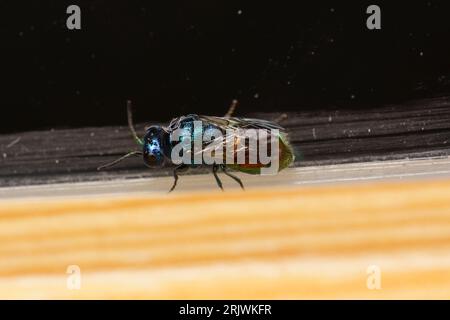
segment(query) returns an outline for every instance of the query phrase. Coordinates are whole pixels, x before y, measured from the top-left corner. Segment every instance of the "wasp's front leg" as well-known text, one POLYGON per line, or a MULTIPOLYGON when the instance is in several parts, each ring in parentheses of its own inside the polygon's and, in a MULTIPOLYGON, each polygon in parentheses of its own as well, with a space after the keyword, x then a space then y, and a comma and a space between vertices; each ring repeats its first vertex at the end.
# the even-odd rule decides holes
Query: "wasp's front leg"
POLYGON ((178 178, 179 178, 178 173, 185 171, 187 168, 188 170, 188 166, 184 164, 181 164, 175 168, 173 172, 174 182, 171 188, 168 193, 172 192, 175 188, 177 184, 178 178))

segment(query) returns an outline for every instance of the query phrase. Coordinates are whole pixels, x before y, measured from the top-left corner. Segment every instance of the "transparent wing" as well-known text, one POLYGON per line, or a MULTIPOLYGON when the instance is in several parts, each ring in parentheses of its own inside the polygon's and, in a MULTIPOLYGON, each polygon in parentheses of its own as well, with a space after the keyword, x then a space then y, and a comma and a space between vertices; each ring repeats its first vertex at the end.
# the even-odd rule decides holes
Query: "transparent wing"
MULTIPOLYGON (((285 129, 277 123, 266 120, 250 118, 225 117, 207 116, 191 114, 192 115, 182 116, 172 120, 166 130, 171 132, 181 127, 182 122, 184 124, 199 120, 203 122, 203 128, 208 127, 217 129, 221 132, 221 136, 215 137, 209 141, 202 142, 202 148, 199 150, 186 150, 185 152, 196 155, 207 152, 211 154, 213 152, 220 152, 221 147, 232 145, 231 149, 234 153, 233 157, 239 155, 244 157, 246 163, 255 161, 258 154, 258 149, 261 130, 267 134, 268 141, 270 141, 271 134, 271 130, 278 130, 277 139, 279 135, 286 135, 285 129)), ((224 160, 227 155, 223 152, 224 160)), ((226 152, 231 150, 226 148, 226 152)))
POLYGON ((212 116, 199 116, 199 120, 216 125, 217 126, 224 130, 229 129, 277 129, 281 131, 286 131, 283 127, 276 123, 271 121, 259 119, 249 118, 242 118, 232 117, 228 118, 212 116))
POLYGON ((223 135, 203 144, 203 149, 196 152, 197 154, 201 152, 211 152, 219 147, 221 143, 234 145, 233 149, 235 153, 243 153, 248 161, 250 154, 257 155, 258 153, 258 139, 260 136, 260 130, 266 132, 268 141, 269 141, 271 132, 272 129, 277 130, 279 135, 286 135, 286 132, 284 128, 278 124, 267 120, 248 118, 237 118, 233 117, 229 118, 225 118, 212 116, 199 116, 199 120, 204 121, 217 127, 222 131, 223 135), (247 129, 254 129, 253 132, 247 129))

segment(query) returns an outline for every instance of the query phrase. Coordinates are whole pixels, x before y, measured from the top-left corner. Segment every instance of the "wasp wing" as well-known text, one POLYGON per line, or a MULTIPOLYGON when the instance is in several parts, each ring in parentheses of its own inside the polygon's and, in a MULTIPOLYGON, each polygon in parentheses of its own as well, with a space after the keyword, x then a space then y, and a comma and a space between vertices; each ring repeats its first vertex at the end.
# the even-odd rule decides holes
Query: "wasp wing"
POLYGON ((231 140, 235 144, 234 151, 238 153, 243 151, 247 157, 251 154, 258 155, 258 143, 245 143, 246 139, 249 139, 248 132, 249 129, 259 130, 263 130, 270 134, 271 130, 278 130, 279 134, 284 137, 287 136, 286 131, 283 127, 276 123, 271 121, 261 119, 249 118, 242 118, 232 117, 228 118, 213 116, 204 116, 202 115, 198 118, 205 123, 209 124, 221 130, 223 134, 223 137, 218 137, 209 142, 204 143, 202 150, 196 153, 208 151, 209 152, 217 148, 220 143, 229 143, 231 140))
POLYGON ((213 116, 204 116, 202 115, 198 117, 202 121, 213 124, 223 130, 232 129, 265 129, 269 130, 272 129, 277 129, 281 131, 286 131, 283 127, 276 123, 271 121, 259 119, 251 118, 242 118, 232 117, 228 118, 213 116))

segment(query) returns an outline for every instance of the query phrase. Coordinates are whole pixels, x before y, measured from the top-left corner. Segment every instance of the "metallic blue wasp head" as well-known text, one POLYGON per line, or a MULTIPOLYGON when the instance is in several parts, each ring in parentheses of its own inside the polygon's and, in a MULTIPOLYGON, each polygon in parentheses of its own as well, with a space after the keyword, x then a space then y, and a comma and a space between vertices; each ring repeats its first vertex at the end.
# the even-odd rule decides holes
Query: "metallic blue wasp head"
POLYGON ((165 157, 163 151, 163 140, 164 130, 159 126, 152 126, 148 128, 146 133, 143 139, 143 156, 144 162, 147 166, 152 168, 164 166, 165 162, 165 157))

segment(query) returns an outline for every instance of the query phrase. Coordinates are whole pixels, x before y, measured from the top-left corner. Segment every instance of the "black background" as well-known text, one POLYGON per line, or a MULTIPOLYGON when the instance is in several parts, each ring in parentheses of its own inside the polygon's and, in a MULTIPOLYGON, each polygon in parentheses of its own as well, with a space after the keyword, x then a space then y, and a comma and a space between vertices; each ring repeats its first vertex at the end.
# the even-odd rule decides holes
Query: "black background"
POLYGON ((2 66, 1 133, 54 127, 102 126, 125 123, 125 99, 133 99, 137 121, 164 121, 181 114, 192 113, 222 115, 234 97, 240 101, 238 115, 256 111, 290 111, 326 108, 364 108, 450 93, 450 12, 445 1, 293 1, 289 2, 277 1, 101 1, 10 1, 0 3, 1 62, 2 66), (69 31, 66 27, 66 7, 71 4, 80 5, 82 14, 82 30, 69 31), (379 4, 382 12, 382 29, 373 31, 366 29, 366 7, 371 4, 379 4))
MULTIPOLYGON (((266 304, 271 305, 272 315, 240 315, 238 319, 285 319, 294 315, 314 314, 318 316, 344 316, 350 319, 360 319, 362 315, 370 314, 370 319, 382 318, 387 313, 396 316, 427 316, 430 310, 438 311, 440 307, 443 311, 449 306, 449 301, 413 301, 409 300, 399 301, 360 300, 356 301, 344 300, 340 301, 288 300, 179 300, 175 301, 163 300, 144 300, 108 301, 98 300, 82 301, 78 300, 72 301, 63 300, 57 301, 2 301, 2 308, 14 310, 16 314, 28 315, 28 310, 44 314, 48 317, 71 310, 71 315, 75 318, 84 316, 86 313, 104 316, 108 314, 121 317, 139 316, 147 314, 161 318, 174 319, 202 319, 202 317, 189 315, 181 316, 178 311, 187 304, 191 306, 212 306, 223 309, 223 305, 266 304), (61 312, 47 312, 57 310, 61 312)), ((235 315, 224 316, 220 312, 212 315, 209 319, 236 319, 235 315)))

